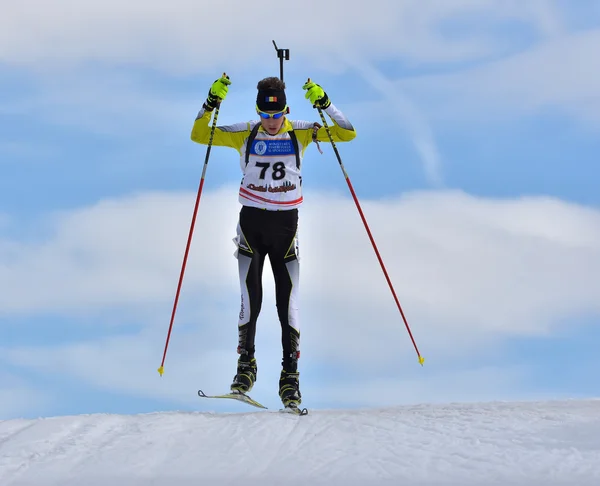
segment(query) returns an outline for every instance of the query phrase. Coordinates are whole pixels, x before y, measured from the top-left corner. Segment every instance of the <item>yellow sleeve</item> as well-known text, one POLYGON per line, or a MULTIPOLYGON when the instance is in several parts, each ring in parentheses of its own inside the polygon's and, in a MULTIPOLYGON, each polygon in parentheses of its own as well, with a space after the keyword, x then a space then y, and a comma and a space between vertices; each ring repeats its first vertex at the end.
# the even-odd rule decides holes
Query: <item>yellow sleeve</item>
MULTIPOLYGON (((332 124, 329 125, 329 131, 334 142, 347 142, 353 140, 356 136, 356 132, 354 129, 350 130, 340 127, 334 120, 332 124)), ((325 127, 320 127, 317 132, 317 140, 320 142, 329 142, 330 140, 329 136, 325 127)))
MULTIPOLYGON (((340 110, 332 104, 324 111, 330 118, 332 122, 329 126, 329 130, 334 141, 335 142, 345 142, 353 140, 356 136, 356 131, 350 122, 340 110)), ((320 141, 326 142, 330 141, 329 136, 325 127, 321 127, 317 132, 317 140, 320 141)))
MULTIPOLYGON (((353 140, 356 136, 356 132, 353 126, 340 110, 339 111, 332 103, 325 111, 331 119, 332 123, 328 123, 329 131, 334 142, 345 142, 353 140)), ((313 122, 294 120, 293 127, 298 137, 299 141, 302 145, 302 154, 309 144, 313 142, 313 136, 315 123, 313 122)), ((321 126, 316 133, 316 140, 320 142, 330 142, 329 136, 325 127, 321 126)), ((317 123, 318 127, 322 123, 317 123)))
MULTIPOLYGON (((249 123, 235 123, 237 124, 222 126, 216 126, 214 134, 212 144, 216 146, 222 146, 234 148, 240 153, 244 140, 250 135, 250 128, 249 123)), ((191 133, 191 140, 200 144, 208 144, 210 137, 211 127, 209 124, 211 117, 211 112, 207 111, 202 108, 199 113, 194 123, 191 133)))

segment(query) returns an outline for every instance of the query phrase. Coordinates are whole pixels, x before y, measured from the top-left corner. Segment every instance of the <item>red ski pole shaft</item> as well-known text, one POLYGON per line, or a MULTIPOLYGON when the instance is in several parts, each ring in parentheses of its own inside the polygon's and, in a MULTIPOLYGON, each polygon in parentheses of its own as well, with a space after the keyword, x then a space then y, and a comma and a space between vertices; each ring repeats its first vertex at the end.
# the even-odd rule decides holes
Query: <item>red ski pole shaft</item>
POLYGON ((184 255, 179 279, 175 297, 167 336, 161 364, 157 371, 162 376, 164 372, 164 365, 173 325, 186 266, 194 230, 196 218, 200 202, 203 187, 214 135, 220 106, 216 105, 208 144, 202 173, 197 194, 195 205, 184 255))
POLYGON ((336 145, 331 134, 329 127, 322 110, 320 106, 316 105, 324 127, 327 133, 340 166, 361 218, 373 247, 378 260, 404 323, 415 350, 418 356, 419 364, 424 365, 424 359, 420 353, 401 305, 395 291, 381 256, 371 232, 349 177, 346 171, 336 145))

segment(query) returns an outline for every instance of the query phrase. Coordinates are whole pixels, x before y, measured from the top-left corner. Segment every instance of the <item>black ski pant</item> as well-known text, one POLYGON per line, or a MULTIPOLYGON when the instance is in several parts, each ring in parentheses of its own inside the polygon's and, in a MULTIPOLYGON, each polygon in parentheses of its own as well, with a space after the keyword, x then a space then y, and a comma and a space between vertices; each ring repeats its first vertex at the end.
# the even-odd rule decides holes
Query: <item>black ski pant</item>
POLYGON ((298 251, 297 244, 298 209, 275 211, 243 206, 240 212, 237 234, 238 251, 237 255, 241 290, 241 306, 238 325, 239 337, 238 352, 254 357, 256 326, 261 309, 263 296, 262 276, 265 259, 268 254, 274 277, 276 305, 282 332, 281 338, 283 354, 282 367, 289 372, 296 372, 299 355, 298 289, 299 277, 298 251))

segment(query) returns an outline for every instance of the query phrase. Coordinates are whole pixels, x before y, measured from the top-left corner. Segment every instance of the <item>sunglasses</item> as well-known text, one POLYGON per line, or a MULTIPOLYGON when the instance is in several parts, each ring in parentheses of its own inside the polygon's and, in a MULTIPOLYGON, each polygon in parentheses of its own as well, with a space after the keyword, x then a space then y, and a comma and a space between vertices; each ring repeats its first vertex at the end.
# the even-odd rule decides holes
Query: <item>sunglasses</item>
POLYGON ((287 111, 287 106, 285 109, 279 112, 275 113, 268 113, 261 111, 257 108, 257 112, 261 118, 266 119, 271 119, 269 118, 278 119, 285 115, 287 111))

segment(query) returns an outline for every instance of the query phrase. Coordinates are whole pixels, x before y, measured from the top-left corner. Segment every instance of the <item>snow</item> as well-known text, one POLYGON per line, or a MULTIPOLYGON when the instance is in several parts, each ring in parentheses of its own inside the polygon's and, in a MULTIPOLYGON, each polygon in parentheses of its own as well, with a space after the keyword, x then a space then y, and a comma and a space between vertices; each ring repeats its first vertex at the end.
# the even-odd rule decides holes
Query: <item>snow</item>
POLYGON ((102 414, 41 418, 33 420, 15 419, 0 422, 0 486, 76 485, 80 486, 203 485, 342 485, 346 486, 407 485, 567 485, 588 486, 600 484, 600 400, 537 401, 405 406, 381 409, 339 410, 311 410, 309 415, 300 417, 275 411, 257 411, 240 404, 241 413, 168 412, 134 415, 114 415, 102 414))

